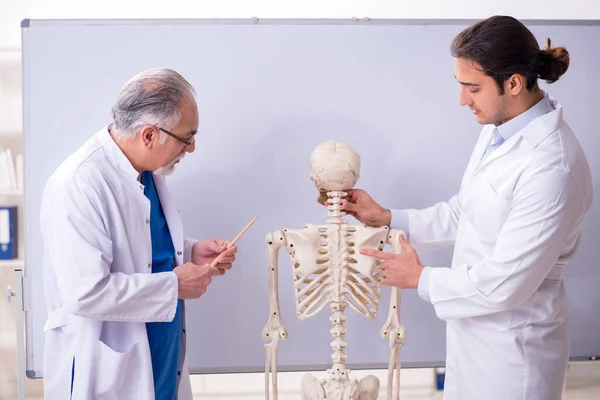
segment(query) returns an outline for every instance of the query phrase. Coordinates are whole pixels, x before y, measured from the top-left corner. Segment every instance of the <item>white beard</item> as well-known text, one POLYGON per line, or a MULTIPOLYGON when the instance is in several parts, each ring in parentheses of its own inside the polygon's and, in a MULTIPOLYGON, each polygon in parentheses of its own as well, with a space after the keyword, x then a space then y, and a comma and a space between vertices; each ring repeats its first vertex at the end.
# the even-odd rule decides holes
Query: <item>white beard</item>
POLYGON ((172 174, 174 172, 176 163, 182 159, 184 158, 185 154, 182 154, 172 161, 171 163, 166 166, 160 167, 154 171, 154 174, 161 176, 168 176, 172 174))

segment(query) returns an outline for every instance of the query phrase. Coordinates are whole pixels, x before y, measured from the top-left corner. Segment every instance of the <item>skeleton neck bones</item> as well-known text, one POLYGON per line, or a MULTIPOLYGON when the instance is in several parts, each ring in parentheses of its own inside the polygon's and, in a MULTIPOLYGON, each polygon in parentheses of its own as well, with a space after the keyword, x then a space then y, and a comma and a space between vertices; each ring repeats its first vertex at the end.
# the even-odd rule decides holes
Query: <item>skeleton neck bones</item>
MULTIPOLYGON (((346 366, 345 342, 344 338, 347 332, 344 326, 346 319, 344 313, 347 307, 372 320, 377 313, 381 286, 379 281, 378 260, 360 254, 359 249, 366 248, 382 250, 387 242, 392 245, 397 253, 402 251, 398 239, 400 232, 387 227, 371 228, 361 225, 350 225, 344 217, 346 213, 341 210, 341 199, 348 194, 341 190, 327 191, 330 218, 325 225, 307 225, 302 229, 286 229, 269 233, 266 239, 269 257, 270 318, 263 331, 263 339, 270 342, 266 344, 267 356, 265 379, 265 396, 269 400, 269 372, 273 374, 272 387, 273 399, 277 400, 277 353, 279 341, 288 338, 279 310, 277 267, 277 254, 280 247, 285 247, 290 256, 293 270, 296 310, 298 318, 302 321, 317 314, 329 305, 333 315, 329 318, 333 326, 330 331, 332 336, 332 367, 327 370, 327 378, 320 381, 309 373, 302 380, 302 398, 306 400, 337 399, 341 400, 360 399, 376 399, 379 392, 379 380, 373 376, 367 376, 359 381, 349 378, 350 371, 346 366)), ((404 331, 399 319, 400 291, 394 288, 387 321, 382 330, 382 337, 390 341, 390 362, 388 370, 388 400, 392 399, 393 376, 396 371, 396 399, 399 392, 399 373, 400 369, 399 354, 404 331)), ((357 174, 353 169, 352 174, 357 178, 357 174)))

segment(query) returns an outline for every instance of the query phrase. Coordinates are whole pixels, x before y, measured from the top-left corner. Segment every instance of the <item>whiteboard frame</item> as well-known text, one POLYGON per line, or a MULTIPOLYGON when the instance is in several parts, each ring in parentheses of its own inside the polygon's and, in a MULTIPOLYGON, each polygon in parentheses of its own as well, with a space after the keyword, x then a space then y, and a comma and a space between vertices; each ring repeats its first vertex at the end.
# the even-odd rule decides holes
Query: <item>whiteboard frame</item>
MULTIPOLYGON (((266 18, 253 17, 249 18, 174 18, 158 19, 154 18, 142 19, 31 19, 27 18, 21 21, 22 35, 22 85, 24 165, 24 200, 25 210, 30 209, 30 199, 27 192, 29 174, 28 170, 29 160, 29 113, 28 105, 30 84, 28 80, 29 55, 28 48, 28 28, 46 26, 71 26, 166 25, 300 25, 356 25, 360 24, 379 25, 463 25, 475 23, 481 19, 412 19, 408 18, 374 19, 367 17, 337 18, 266 18)), ((28 306, 30 295, 29 287, 24 287, 24 301, 25 339, 26 361, 26 376, 31 379, 43 378, 42 371, 29 369, 33 363, 32 338, 29 334, 32 324, 28 306)), ((600 26, 600 20, 520 19, 524 24, 534 26, 600 26)), ((291 372, 320 370, 330 366, 316 365, 278 367, 279 372, 291 372)), ((189 372, 193 374, 216 373, 236 373, 261 372, 252 368, 245 371, 230 371, 225 368, 207 370, 191 368, 189 372)), ((442 367, 446 364, 443 360, 437 363, 414 362, 403 364, 402 368, 442 367)), ((584 362, 600 360, 600 354, 583 357, 569 357, 570 362, 584 362)), ((28 278, 27 260, 31 252, 31 247, 25 246, 25 258, 24 279, 28 278)), ((29 242, 31 230, 25 217, 25 243, 29 242)), ((380 364, 374 365, 365 364, 353 369, 370 369, 379 368, 380 364)))

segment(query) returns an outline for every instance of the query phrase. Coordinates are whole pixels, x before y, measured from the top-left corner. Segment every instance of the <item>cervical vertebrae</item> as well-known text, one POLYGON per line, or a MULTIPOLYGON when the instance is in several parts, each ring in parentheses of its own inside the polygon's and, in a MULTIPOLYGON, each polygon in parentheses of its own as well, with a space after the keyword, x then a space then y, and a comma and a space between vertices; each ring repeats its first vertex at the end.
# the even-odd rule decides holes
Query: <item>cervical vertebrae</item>
POLYGON ((339 191, 327 192, 329 205, 328 207, 330 211, 328 215, 334 219, 328 219, 327 223, 338 224, 346 224, 349 222, 345 219, 341 217, 347 214, 342 210, 341 206, 342 202, 342 198, 348 194, 345 192, 339 191))

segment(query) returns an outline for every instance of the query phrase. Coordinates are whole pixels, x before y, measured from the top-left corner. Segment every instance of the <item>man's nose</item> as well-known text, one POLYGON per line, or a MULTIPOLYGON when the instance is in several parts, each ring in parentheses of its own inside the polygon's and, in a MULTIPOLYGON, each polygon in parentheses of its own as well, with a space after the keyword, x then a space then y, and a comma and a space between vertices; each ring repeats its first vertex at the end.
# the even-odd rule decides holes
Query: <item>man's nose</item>
POLYGON ((187 153, 193 153, 195 149, 195 141, 193 141, 190 145, 186 147, 184 151, 187 153))
POLYGON ((462 106, 472 105, 473 102, 471 97, 469 93, 465 88, 461 88, 459 96, 459 104, 462 106))

